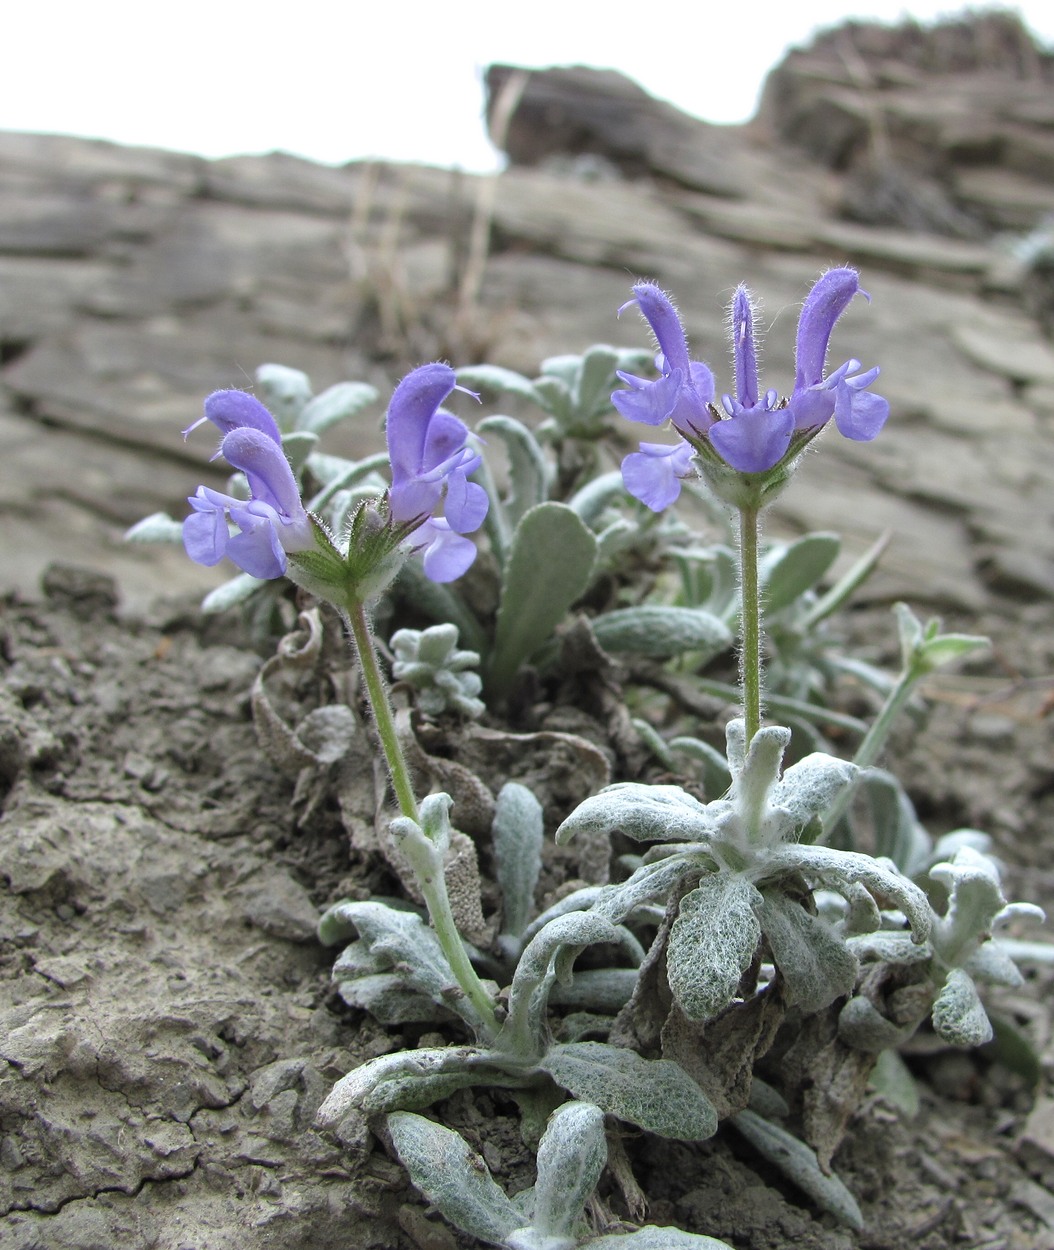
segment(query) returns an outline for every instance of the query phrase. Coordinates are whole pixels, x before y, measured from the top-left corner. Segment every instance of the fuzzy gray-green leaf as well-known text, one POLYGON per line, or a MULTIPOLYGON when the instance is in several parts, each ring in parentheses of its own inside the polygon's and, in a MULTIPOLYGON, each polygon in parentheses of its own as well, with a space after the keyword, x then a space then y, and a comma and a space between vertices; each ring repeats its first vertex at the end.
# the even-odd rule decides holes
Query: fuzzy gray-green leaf
POLYGON ((731 1002, 735 995, 742 975, 753 960, 761 935, 761 928, 755 911, 762 903, 760 892, 744 877, 731 873, 715 873, 702 878, 698 886, 681 900, 678 916, 671 929, 667 954, 667 973, 671 989, 685 1014, 694 1020, 706 1021, 713 1018, 731 1002))
POLYGON ((534 909, 534 893, 541 867, 541 853, 544 831, 542 807, 531 791, 518 783, 508 781, 498 794, 492 830, 498 882, 501 888, 503 904, 503 932, 517 937, 523 933, 534 909))
POLYGON ((164 542, 169 543, 178 543, 182 541, 183 523, 162 512, 158 512, 145 517, 127 530, 124 536, 125 541, 148 543, 164 542))
POLYGON ((733 1117, 733 1124, 763 1156, 781 1170, 787 1177, 820 1206, 849 1227, 860 1230, 865 1226, 857 1201, 836 1175, 827 1175, 821 1170, 815 1154, 808 1146, 784 1130, 750 1111, 742 1111, 733 1117))
POLYGON ((261 401, 273 415, 281 431, 286 432, 295 429, 300 414, 312 397, 311 383, 307 375, 301 371, 274 363, 268 363, 260 366, 254 371, 261 401))
POLYGON ((501 1246, 522 1221, 520 1213, 493 1179, 483 1160, 458 1133, 412 1113, 396 1112, 386 1118, 393 1145, 416 1188, 458 1229, 493 1245, 501 1246))
POLYGON ((583 801, 558 828, 555 839, 561 846, 577 833, 593 836, 618 831, 637 841, 704 841, 719 834, 732 811, 730 804, 720 801, 704 805, 679 787, 668 785, 647 785, 636 783, 618 783, 583 801))
POLYGON ((376 388, 367 383, 346 381, 330 387, 309 401, 297 418, 297 428, 319 435, 336 423, 354 416, 375 401, 379 394, 376 388))
POLYGON ((808 534, 785 547, 774 549, 763 558, 759 572, 762 584, 763 608, 766 616, 775 614, 816 585, 832 565, 839 554, 841 542, 837 535, 819 532, 808 534))
POLYGON ((581 1218, 586 1203, 593 1193, 607 1160, 608 1153, 604 1127, 604 1112, 594 1103, 575 1101, 560 1106, 552 1115, 538 1147, 533 1226, 542 1235, 573 1237, 576 1225, 581 1218))
POLYGON ((596 538, 569 506, 548 501, 528 510, 515 529, 508 557, 487 686, 500 696, 507 692, 521 666, 550 637, 573 603, 587 590, 596 554, 596 538))
POLYGON ((260 588, 266 584, 264 580, 256 578, 246 573, 242 573, 217 587, 206 595, 201 604, 202 612, 209 614, 222 612, 243 602, 260 588))
POLYGON ((656 605, 644 605, 609 612, 595 618, 591 623, 597 642, 608 652, 641 655, 653 658, 669 658, 690 651, 701 652, 706 660, 732 646, 733 634, 720 619, 701 609, 656 605))
POLYGON ((734 1250, 728 1243, 705 1235, 689 1233, 673 1227, 648 1225, 629 1233, 609 1233, 582 1243, 579 1250, 650 1250, 734 1250))
POLYGON ((515 526, 528 510, 545 501, 548 495, 549 470, 540 446, 531 430, 513 417, 498 415, 484 419, 477 428, 482 436, 495 435, 504 443, 509 461, 509 493, 504 503, 506 516, 510 526, 515 526))
POLYGON ((789 989, 791 1002, 807 1015, 821 1011, 837 998, 853 991, 859 963, 844 941, 822 920, 808 913, 798 902, 775 890, 764 890, 762 894, 760 921, 775 961, 789 989))
POLYGON ((540 1065, 560 1085, 582 1100, 594 1103, 606 1112, 658 1135, 684 1140, 701 1140, 712 1136, 717 1126, 716 1112, 697 1085, 678 1064, 668 1060, 646 1060, 634 1051, 596 1042, 588 1041, 552 1046, 540 1065))
POLYGON ((953 968, 933 1005, 932 1014, 934 1029, 941 1038, 952 1045, 967 1048, 978 1046, 990 1041, 993 1035, 992 1027, 973 981, 963 969, 953 968))

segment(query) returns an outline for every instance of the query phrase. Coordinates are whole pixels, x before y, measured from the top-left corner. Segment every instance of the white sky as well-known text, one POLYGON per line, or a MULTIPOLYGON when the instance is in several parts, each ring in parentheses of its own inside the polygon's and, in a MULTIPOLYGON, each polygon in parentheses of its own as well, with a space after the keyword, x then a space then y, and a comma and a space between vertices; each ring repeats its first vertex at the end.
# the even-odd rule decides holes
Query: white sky
MULTIPOLYGON (((625 0, 338 0, 182 0, 58 0, 49 4, 18 3, 6 8, 2 24, 4 60, 0 74, 0 129, 57 132, 219 156, 280 149, 332 164, 368 156, 487 170, 499 164, 482 125, 482 68, 496 60, 532 67, 576 63, 621 70, 650 91, 694 115, 716 122, 739 122, 752 115, 763 76, 792 44, 805 43, 815 29, 853 16, 895 21, 908 15, 925 21, 962 7, 933 0, 858 0, 848 5, 832 0, 751 0, 669 0, 631 5, 625 0)), ((1054 5, 1048 0, 1024 0, 1015 6, 1044 44, 1054 44, 1054 5)))

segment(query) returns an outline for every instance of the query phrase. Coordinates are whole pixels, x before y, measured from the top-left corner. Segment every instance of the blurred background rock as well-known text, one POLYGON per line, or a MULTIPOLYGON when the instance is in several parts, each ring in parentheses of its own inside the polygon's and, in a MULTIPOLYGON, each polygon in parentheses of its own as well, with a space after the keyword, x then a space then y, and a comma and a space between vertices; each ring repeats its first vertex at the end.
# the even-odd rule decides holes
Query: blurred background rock
MULTIPOLYGON (((249 385, 256 366, 271 360, 307 371, 317 390, 348 377, 374 382, 384 393, 415 363, 442 357, 459 366, 486 359, 533 375, 544 357, 602 341, 639 347, 647 342, 637 317, 615 318, 634 278, 652 277, 676 295, 696 352, 722 375, 724 303, 741 279, 761 298, 767 333, 766 386, 790 387, 797 303, 825 267, 855 264, 874 303, 858 306, 836 331, 833 355, 879 365, 893 416, 878 442, 862 446, 828 434, 780 505, 775 530, 836 529, 858 553, 886 528, 895 536, 871 595, 966 611, 1054 596, 1054 62, 1013 15, 991 14, 924 27, 848 24, 791 53, 769 76, 756 117, 744 126, 713 126, 685 116, 612 71, 489 69, 491 129, 510 159, 505 173, 473 176, 428 167, 361 162, 335 169, 282 154, 214 160, 64 137, 0 133, 0 587, 37 593, 42 569, 56 558, 113 574, 131 610, 160 594, 207 588, 221 576, 192 565, 178 549, 124 545, 124 529, 159 508, 181 517, 197 482, 223 483, 203 435, 184 446, 179 431, 199 415, 202 397, 217 387, 249 385)), ((360 454, 380 448, 381 405, 353 431, 343 431, 328 449, 360 454)), ((616 455, 634 443, 634 430, 613 418, 616 455)))

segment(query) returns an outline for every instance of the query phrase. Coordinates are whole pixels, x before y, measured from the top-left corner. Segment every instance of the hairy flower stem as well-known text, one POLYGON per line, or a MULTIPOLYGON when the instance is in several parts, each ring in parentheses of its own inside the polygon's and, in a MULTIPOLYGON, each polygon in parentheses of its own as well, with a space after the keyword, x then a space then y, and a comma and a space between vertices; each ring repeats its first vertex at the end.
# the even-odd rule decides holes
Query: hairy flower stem
MULTIPOLYGON (((353 601, 342 615, 354 645, 365 682, 376 729, 385 757, 401 815, 418 824, 420 813, 408 766, 399 741, 385 682, 378 661, 372 633, 364 605, 353 601)), ((493 1038, 499 1029, 493 1001, 472 966, 452 914, 441 862, 434 862, 431 856, 415 854, 412 842, 405 847, 426 904, 433 929, 459 986, 477 1010, 488 1037, 493 1038)))
POLYGON ((758 573, 759 508, 742 505, 739 509, 739 544, 740 624, 741 641, 740 650, 740 674, 745 726, 745 739, 747 747, 761 725, 762 658, 761 649, 761 610, 758 573))
POLYGON ((419 821, 419 810, 408 766, 400 745, 385 682, 378 662, 372 634, 364 604, 355 601, 343 614, 346 626, 353 640, 357 656, 364 679, 377 733, 380 740, 401 814, 415 822, 419 821))

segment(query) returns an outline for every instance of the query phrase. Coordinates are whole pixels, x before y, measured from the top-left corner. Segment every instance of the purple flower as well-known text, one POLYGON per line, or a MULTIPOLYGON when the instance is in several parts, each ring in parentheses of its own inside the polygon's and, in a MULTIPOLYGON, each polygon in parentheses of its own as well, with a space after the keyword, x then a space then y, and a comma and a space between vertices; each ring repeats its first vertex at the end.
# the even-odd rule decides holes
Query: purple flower
MULTIPOLYGON (((714 381, 707 366, 689 360, 685 331, 670 300, 654 284, 642 283, 633 288, 636 303, 655 334, 661 353, 656 362, 663 377, 652 382, 619 373, 630 389, 617 391, 610 397, 616 409, 629 418, 657 426, 667 418, 704 458, 710 448, 731 468, 742 473, 763 473, 773 468, 790 453, 794 454, 833 417, 843 436, 866 442, 878 435, 890 411, 886 400, 866 390, 880 373, 877 367, 851 377, 861 364, 851 359, 825 377, 824 370, 829 340, 839 318, 860 289, 857 272, 849 267, 829 270, 814 286, 804 302, 798 325, 795 386, 789 399, 781 401, 776 390, 761 391, 758 375, 754 308, 745 285, 736 289, 731 308, 735 393, 722 395, 723 414, 713 405, 714 381)), ((627 489, 651 508, 659 498, 676 499, 677 489, 671 466, 682 466, 684 453, 677 446, 666 453, 672 464, 660 470, 656 445, 649 444, 623 462, 627 489)))
POLYGON ((217 454, 246 474, 251 498, 243 501, 201 485, 188 501, 193 511, 183 524, 184 546, 190 558, 203 565, 213 566, 226 556, 252 576, 268 579, 284 575, 287 565, 287 553, 307 550, 314 545, 313 524, 303 506, 292 469, 282 449, 280 433, 272 416, 258 400, 242 391, 226 390, 213 393, 205 401, 204 416, 183 432, 185 437, 206 420, 212 421, 224 434, 217 454), (228 521, 233 522, 239 532, 231 536, 228 521))
POLYGON ((640 442, 640 451, 626 456, 621 463, 623 480, 629 493, 655 512, 661 511, 677 500, 681 490, 680 481, 693 474, 692 460, 695 449, 682 438, 674 445, 640 442))
POLYGON ((715 391, 714 375, 704 363, 690 360, 684 328, 669 298, 655 284, 641 283, 634 286, 634 298, 619 309, 619 314, 635 302, 655 334, 659 347, 656 365, 662 375, 658 381, 649 381, 621 371, 616 374, 631 389, 616 391, 611 397, 614 406, 625 418, 659 426, 668 418, 681 434, 688 438, 703 436, 717 418, 711 407, 715 391))
POLYGON ((485 518, 489 502, 485 489, 467 479, 482 460, 467 444, 468 430, 463 422, 439 406, 457 386, 453 368, 439 362, 416 368, 400 382, 394 393, 387 413, 386 432, 392 471, 390 508, 393 519, 400 522, 420 521, 409 540, 415 550, 423 550, 425 575, 437 582, 448 582, 462 575, 474 561, 476 546, 464 535, 477 529, 485 518))

